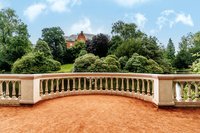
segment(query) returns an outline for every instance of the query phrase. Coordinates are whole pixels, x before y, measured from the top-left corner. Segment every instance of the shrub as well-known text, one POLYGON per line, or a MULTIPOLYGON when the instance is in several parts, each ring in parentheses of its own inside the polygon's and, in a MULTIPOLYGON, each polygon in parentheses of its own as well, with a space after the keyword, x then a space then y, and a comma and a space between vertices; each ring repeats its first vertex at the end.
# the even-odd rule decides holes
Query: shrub
POLYGON ((74 72, 88 72, 89 71, 89 67, 93 64, 95 63, 96 59, 100 59, 98 57, 93 54, 86 54, 86 55, 79 57, 75 60, 74 67, 74 72))
POLYGON ((40 52, 32 52, 28 54, 22 57, 22 58, 17 60, 13 65, 12 69, 12 73, 21 73, 26 74, 31 73, 29 74, 38 73, 46 73, 50 71, 55 71, 59 70, 61 66, 60 62, 56 61, 51 58, 46 57, 44 53, 40 52))
POLYGON ((80 57, 76 59, 75 63, 74 64, 74 72, 119 72, 120 70, 120 63, 118 61, 116 56, 112 55, 106 56, 108 57, 102 58, 100 59, 99 57, 92 54, 87 54, 85 55, 80 57))
POLYGON ((129 72, 142 73, 163 73, 163 70, 162 69, 154 60, 150 59, 149 60, 145 57, 137 54, 135 53, 128 61, 126 64, 125 69, 129 71, 129 72))

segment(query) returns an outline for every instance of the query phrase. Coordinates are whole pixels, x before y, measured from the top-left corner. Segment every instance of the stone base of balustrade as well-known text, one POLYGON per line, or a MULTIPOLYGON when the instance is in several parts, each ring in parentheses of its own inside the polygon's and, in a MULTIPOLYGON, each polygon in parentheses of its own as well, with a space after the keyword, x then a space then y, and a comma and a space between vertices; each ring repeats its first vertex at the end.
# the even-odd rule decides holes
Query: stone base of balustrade
POLYGON ((11 99, 7 98, 5 99, 0 99, 0 105, 3 106, 20 106, 20 103, 18 99, 14 99, 10 98, 11 99))
POLYGON ((41 97, 42 100, 52 99, 60 97, 68 96, 85 95, 114 95, 119 96, 130 97, 140 99, 145 101, 152 102, 152 96, 145 95, 137 93, 131 92, 122 91, 106 90, 78 90, 74 91, 66 91, 54 93, 43 95, 41 97))
POLYGON ((175 102, 175 107, 200 107, 200 101, 195 101, 193 102, 175 102))

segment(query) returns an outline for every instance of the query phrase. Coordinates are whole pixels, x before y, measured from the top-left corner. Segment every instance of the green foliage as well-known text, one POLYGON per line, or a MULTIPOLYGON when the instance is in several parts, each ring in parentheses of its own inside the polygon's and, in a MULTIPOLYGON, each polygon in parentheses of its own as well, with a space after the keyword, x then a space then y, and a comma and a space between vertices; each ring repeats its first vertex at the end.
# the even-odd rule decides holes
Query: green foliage
POLYGON ((122 43, 123 41, 121 37, 117 35, 112 37, 110 42, 109 43, 109 47, 108 54, 114 54, 116 51, 117 47, 119 47, 122 43))
POLYGON ((20 73, 25 74, 42 73, 46 73, 50 71, 56 71, 60 69, 61 64, 57 61, 56 61, 51 58, 46 57, 44 53, 42 52, 30 52, 29 54, 25 55, 20 59, 17 60, 13 65, 12 69, 12 73, 20 73))
POLYGON ((44 28, 42 31, 42 40, 44 40, 49 46, 54 59, 62 63, 64 63, 64 55, 66 48, 66 44, 64 36, 64 33, 60 27, 52 27, 50 28, 44 28))
POLYGON ((112 55, 106 56, 108 57, 102 58, 100 59, 99 57, 92 54, 87 54, 85 55, 80 57, 76 59, 75 63, 74 64, 74 72, 119 72, 120 70, 120 63, 118 61, 116 56, 112 55))
POLYGON ((86 49, 88 53, 93 53, 94 55, 98 55, 100 57, 105 57, 107 54, 108 53, 109 41, 107 36, 103 34, 99 34, 95 36, 91 39, 93 40, 88 40, 86 43, 86 49))
POLYGON ((192 72, 199 74, 200 74, 200 59, 198 59, 194 62, 193 63, 191 68, 192 70, 192 72))
POLYGON ((128 60, 128 57, 127 56, 123 56, 119 58, 119 62, 121 67, 121 69, 125 69, 124 68, 128 60))
POLYGON ((66 49, 64 56, 64 63, 74 63, 75 59, 80 56, 83 55, 85 55, 87 53, 86 49, 86 45, 85 43, 81 41, 77 41, 73 47, 66 49))
POLYGON ((86 55, 79 57, 75 60, 74 67, 74 72, 88 72, 88 68, 93 64, 94 64, 97 59, 98 59, 100 58, 92 54, 86 54, 86 55))
POLYGON ((27 26, 19 19, 15 13, 15 11, 11 9, 4 9, 0 11, 0 69, 8 71, 10 71, 12 65, 17 59, 22 57, 25 54, 31 51, 31 44, 28 38, 29 38, 28 29, 27 31, 27 26))
POLYGON ((193 58, 192 60, 192 54, 190 52, 183 49, 181 51, 180 50, 178 54, 177 54, 175 59, 174 62, 175 67, 179 69, 186 68, 190 68, 188 67, 192 64, 193 60, 192 62, 193 58))
POLYGON ((48 45, 45 41, 41 40, 38 40, 35 47, 34 51, 37 52, 43 52, 46 57, 52 57, 51 51, 48 45))
POLYGON ((129 72, 142 73, 163 73, 163 70, 154 60, 150 59, 149 60, 145 57, 137 54, 135 53, 128 61, 126 64, 125 69, 129 71, 129 72))
POLYGON ((167 47, 166 52, 167 59, 168 58, 171 62, 171 64, 174 60, 175 58, 175 48, 173 43, 170 37, 167 47))
POLYGON ((136 24, 132 23, 124 23, 123 21, 119 21, 113 24, 111 33, 117 35, 118 35, 124 39, 125 40, 132 38, 135 38, 140 37, 144 35, 140 30, 137 30, 137 28, 136 24))

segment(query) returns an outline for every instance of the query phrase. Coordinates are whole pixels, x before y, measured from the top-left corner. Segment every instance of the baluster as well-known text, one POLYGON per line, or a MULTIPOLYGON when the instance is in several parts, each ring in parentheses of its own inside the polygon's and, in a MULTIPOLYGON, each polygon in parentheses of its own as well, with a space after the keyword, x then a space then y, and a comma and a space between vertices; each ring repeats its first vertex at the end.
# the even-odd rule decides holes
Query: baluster
POLYGON ((195 82, 195 97, 194 101, 196 102, 199 101, 198 97, 199 99, 199 94, 198 90, 199 92, 198 87, 198 82, 195 82))
POLYGON ((134 79, 130 79, 132 80, 132 93, 136 92, 135 91, 134 86, 135 88, 134 79))
POLYGON ((129 92, 130 91, 129 84, 129 78, 126 79, 127 83, 127 87, 126 91, 129 92))
POLYGON ((51 79, 51 93, 53 96, 54 92, 54 79, 51 79))
POLYGON ((9 95, 9 81, 6 81, 6 98, 10 98, 9 95))
POLYGON ((48 80, 45 80, 45 95, 48 95, 48 80))
POLYGON ((95 78, 95 90, 97 90, 97 78, 95 78))
POLYGON ((3 90, 1 89, 3 89, 2 85, 3 83, 4 82, 0 81, 0 99, 3 98, 3 90))
POLYGON ((40 96, 44 95, 43 94, 43 80, 40 80, 40 96))
POLYGON ((75 78, 73 78, 73 91, 76 91, 75 86, 75 78))
POLYGON ((62 84, 60 85, 62 85, 61 87, 61 91, 63 94, 64 90, 64 79, 61 79, 62 84))
POLYGON ((100 79, 100 89, 101 91, 103 86, 102 83, 102 76, 100 79))
POLYGON ((92 78, 89 78, 89 90, 92 90, 92 78))
POLYGON ((105 90, 108 90, 108 85, 107 78, 105 78, 105 90))
POLYGON ((119 89, 118 78, 116 78, 116 91, 120 90, 119 89))
POLYGON ((188 102, 192 101, 191 96, 191 83, 190 82, 186 83, 188 84, 188 90, 187 94, 188 98, 187 100, 188 102))
POLYGON ((150 80, 147 80, 147 95, 150 96, 150 80))
POLYGON ((84 76, 84 90, 87 90, 86 79, 84 76))
POLYGON ((110 78, 111 82, 111 93, 113 90, 113 78, 110 78))
POLYGON ((180 82, 180 91, 181 97, 180 101, 184 101, 184 82, 180 82))
POLYGON ((67 91, 70 91, 70 79, 68 77, 67 82, 67 91))
POLYGON ((152 80, 152 95, 154 98, 154 80, 152 80))
POLYGON ((56 93, 59 93, 59 79, 56 79, 56 93))
POLYGON ((174 94, 173 98, 174 96, 174 101, 177 101, 177 97, 176 88, 175 84, 177 83, 173 82, 172 85, 172 87, 174 94))
POLYGON ((145 80, 143 78, 142 83, 142 94, 145 95, 145 80))
POLYGON ((18 91, 19 95, 18 93, 18 99, 22 98, 21 97, 21 81, 18 82, 19 86, 19 93, 18 91))
POLYGON ((12 94, 12 98, 15 99, 16 99, 16 92, 15 83, 17 82, 13 81, 12 82, 13 87, 12 94))
POLYGON ((124 92, 124 78, 120 78, 122 79, 121 91, 124 92))
POLYGON ((78 90, 81 91, 81 78, 79 76, 78 81, 79 85, 78 86, 78 90))
POLYGON ((140 94, 140 90, 139 79, 137 79, 137 93, 140 94))

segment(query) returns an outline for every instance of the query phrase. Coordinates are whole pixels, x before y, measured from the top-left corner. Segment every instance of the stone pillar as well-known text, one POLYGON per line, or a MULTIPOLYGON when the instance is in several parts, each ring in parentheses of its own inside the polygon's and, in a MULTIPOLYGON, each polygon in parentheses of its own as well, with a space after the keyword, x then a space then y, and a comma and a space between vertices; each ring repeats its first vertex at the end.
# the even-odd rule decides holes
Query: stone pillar
POLYGON ((28 75, 21 77, 21 83, 19 83, 19 95, 21 95, 21 100, 19 101, 21 105, 22 104, 34 104, 41 100, 40 93, 40 79, 38 79, 33 75, 28 75))

